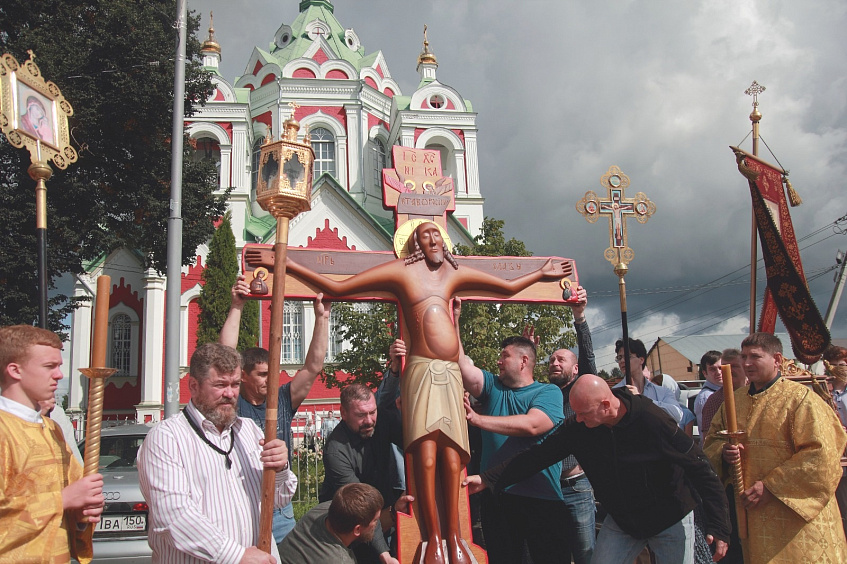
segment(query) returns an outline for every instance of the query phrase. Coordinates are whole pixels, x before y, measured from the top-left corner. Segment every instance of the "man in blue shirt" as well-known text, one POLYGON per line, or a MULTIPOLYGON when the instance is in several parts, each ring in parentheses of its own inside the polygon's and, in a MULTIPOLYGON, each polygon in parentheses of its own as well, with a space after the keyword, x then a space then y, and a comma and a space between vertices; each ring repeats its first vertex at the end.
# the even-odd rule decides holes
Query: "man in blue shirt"
MULTIPOLYGON (((498 465, 544 437, 563 420, 562 393, 556 385, 534 382, 533 371, 536 361, 535 344, 527 338, 516 336, 504 340, 498 364, 499 376, 479 368, 461 351, 459 361, 464 387, 479 403, 479 413, 473 409, 467 396, 465 401, 468 423, 482 429, 481 470, 498 465)), ((499 496, 484 492, 481 504, 482 527, 490 564, 521 562, 525 542, 534 562, 540 564, 559 562, 567 546, 564 528, 564 504, 560 487, 561 461, 512 486, 499 496)), ((460 302, 457 298, 454 307, 454 323, 458 324, 460 302)))
MULTIPOLYGON (((286 442, 290 458, 293 453, 291 427, 293 416, 308 394, 318 374, 322 371, 328 345, 329 305, 322 302, 323 294, 318 294, 314 302, 315 324, 311 342, 303 366, 290 381, 280 386, 278 396, 277 437, 286 442)), ((237 404, 238 416, 252 419, 264 432, 266 412, 267 382, 269 370, 269 353, 267 349, 255 347, 242 351, 242 382, 237 404)), ((219 343, 236 348, 242 309, 250 290, 244 276, 240 275, 232 289, 232 300, 229 313, 219 336, 219 343)), ((273 519, 273 533, 275 541, 279 544, 295 525, 292 505, 288 505, 274 510, 273 519)))

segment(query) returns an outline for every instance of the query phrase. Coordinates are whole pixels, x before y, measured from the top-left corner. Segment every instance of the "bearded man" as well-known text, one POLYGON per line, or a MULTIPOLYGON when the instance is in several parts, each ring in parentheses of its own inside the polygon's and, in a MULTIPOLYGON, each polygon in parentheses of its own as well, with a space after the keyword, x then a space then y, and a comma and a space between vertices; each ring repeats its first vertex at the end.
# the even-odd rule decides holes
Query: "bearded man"
POLYGON ((278 561, 277 545, 271 542, 272 555, 255 547, 258 539, 262 476, 263 468, 276 471, 274 506, 281 507, 289 503, 297 485, 297 478, 289 469, 287 447, 279 438, 265 443, 262 431, 251 419, 237 417, 236 407, 241 381, 241 357, 233 348, 217 343, 208 343, 198 348, 191 357, 189 379, 190 401, 181 413, 159 423, 151 429, 139 451, 138 466, 142 493, 149 506, 151 523, 148 538, 155 562, 231 562, 272 564, 278 561))

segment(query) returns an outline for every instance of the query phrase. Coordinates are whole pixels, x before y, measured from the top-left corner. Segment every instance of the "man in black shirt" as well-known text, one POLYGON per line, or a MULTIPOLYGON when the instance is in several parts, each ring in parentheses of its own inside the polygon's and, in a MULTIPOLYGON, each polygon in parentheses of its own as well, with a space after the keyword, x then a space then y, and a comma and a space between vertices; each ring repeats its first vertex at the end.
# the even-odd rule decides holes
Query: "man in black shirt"
POLYGON ((392 444, 402 446, 402 431, 399 411, 395 403, 399 378, 395 375, 399 370, 398 342, 394 343, 390 351, 391 363, 398 366, 396 372, 389 370, 381 387, 379 406, 372 391, 364 384, 350 384, 341 391, 341 421, 327 438, 323 455, 325 479, 320 488, 319 501, 330 501, 338 489, 348 483, 364 483, 375 487, 384 497, 384 507, 381 518, 382 527, 378 527, 372 541, 367 544, 357 543, 352 547, 359 563, 396 562, 390 555, 388 544, 383 533, 392 527, 395 508, 404 509, 411 498, 395 488, 397 473, 402 470, 395 467, 395 458, 392 444))
POLYGON ((472 494, 490 486, 496 492, 531 475, 570 454, 576 456, 594 488, 595 495, 608 513, 598 537, 593 559, 602 563, 632 562, 645 545, 649 545, 660 563, 693 563, 693 512, 696 494, 701 497, 706 516, 707 541, 716 543, 715 561, 726 553, 730 530, 727 502, 721 483, 702 451, 678 426, 674 420, 647 398, 633 394, 625 388, 611 390, 604 380, 592 375, 583 375, 575 383, 569 399, 576 416, 568 419, 543 441, 479 476, 470 476, 466 481, 472 494))

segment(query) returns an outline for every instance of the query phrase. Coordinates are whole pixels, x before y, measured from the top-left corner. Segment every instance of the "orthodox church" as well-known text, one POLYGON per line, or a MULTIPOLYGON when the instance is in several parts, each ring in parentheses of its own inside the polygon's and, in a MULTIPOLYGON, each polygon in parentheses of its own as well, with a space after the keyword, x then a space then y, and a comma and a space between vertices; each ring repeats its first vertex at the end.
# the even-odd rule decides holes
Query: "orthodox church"
MULTIPOLYGON (((301 124, 300 136, 308 130, 315 155, 311 209, 290 221, 289 246, 340 250, 393 251, 394 213, 383 206, 383 169, 392 167, 392 146, 438 150, 444 176, 452 179, 455 190, 455 210, 448 220, 447 233, 454 243, 470 244, 483 223, 483 199, 479 184, 476 113, 456 89, 439 82, 436 75, 438 64, 424 33, 423 48, 415 64, 420 80, 412 95, 404 95, 390 73, 387 61, 381 50, 368 54, 355 31, 341 25, 329 0, 301 0, 298 15, 290 25, 283 22, 266 48, 255 47, 240 78, 230 84, 218 71, 224 46, 217 43, 212 20, 202 49, 203 65, 211 72, 215 90, 205 106, 184 124, 197 159, 213 159, 218 166, 220 189, 232 187, 229 204, 238 252, 247 243, 274 243, 276 221, 256 203, 256 191, 260 148, 268 134, 278 140, 283 123, 292 116, 301 124)), ((143 269, 141 257, 132 249, 119 249, 90 266, 86 274, 75 279, 74 295, 93 298, 98 275, 111 275, 107 365, 118 371, 106 381, 104 418, 157 421, 163 416, 165 313, 166 278, 155 271, 143 269)), ((188 400, 186 369, 194 348, 201 280, 208 248, 200 246, 195 265, 182 268, 180 327, 181 403, 188 400)), ((73 313, 68 361, 65 367, 69 383, 69 414, 78 413, 85 407, 87 380, 78 370, 89 365, 93 317, 92 301, 73 313)), ((286 299, 281 384, 302 365, 314 324, 312 304, 286 299)), ((338 390, 326 390, 319 378, 301 409, 311 422, 338 406, 338 390)), ((260 340, 268 347, 271 302, 267 299, 260 309, 260 340)), ((331 334, 328 362, 340 346, 331 334)))

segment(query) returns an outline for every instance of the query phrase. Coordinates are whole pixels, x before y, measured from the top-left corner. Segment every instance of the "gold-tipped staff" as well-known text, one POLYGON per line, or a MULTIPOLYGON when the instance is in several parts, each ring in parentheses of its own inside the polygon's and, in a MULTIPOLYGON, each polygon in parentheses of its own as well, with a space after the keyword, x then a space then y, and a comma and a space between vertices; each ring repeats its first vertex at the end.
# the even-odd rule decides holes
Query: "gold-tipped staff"
POLYGON ((631 214, 640 223, 645 223, 656 210, 656 205, 641 192, 637 193, 634 199, 624 197, 624 189, 629 186, 630 178, 616 166, 611 166, 601 178, 601 183, 607 190, 609 199, 603 200, 593 191, 586 192, 584 197, 576 204, 576 208, 590 224, 596 222, 602 214, 609 217, 610 246, 606 249, 604 256, 613 266, 615 274, 619 277, 619 287, 621 314, 623 351, 625 360, 625 369, 624 378, 627 385, 633 384, 630 375, 630 355, 627 316, 626 290, 624 277, 628 271, 628 264, 634 257, 634 251, 627 245, 627 232, 626 217, 631 214))
MULTIPOLYGON (((745 431, 738 431, 734 395, 734 386, 732 380, 731 365, 725 364, 721 366, 723 382, 724 406, 726 421, 726 430, 720 432, 726 436, 732 445, 738 445, 745 431)), ((732 473, 735 495, 736 513, 738 525, 739 538, 746 539, 748 535, 746 511, 742 502, 742 495, 745 490, 741 458, 732 464, 732 473)))
MULTIPOLYGON (((88 404, 84 454, 84 477, 98 472, 100 453, 102 417, 103 412, 105 379, 115 373, 115 369, 106 367, 106 359, 110 287, 111 281, 109 276, 101 275, 97 281, 94 333, 92 341, 91 367, 78 369, 82 374, 89 378, 88 404)), ((93 537, 94 527, 90 523, 83 534, 89 547, 93 537)), ((92 559, 90 554, 77 554, 78 560, 83 564, 88 564, 92 559)))
POLYGON ((108 338, 108 323, 109 301, 111 280, 109 276, 102 275, 97 278, 97 292, 96 296, 94 334, 92 342, 91 367, 87 368, 79 368, 80 372, 89 378, 88 405, 84 455, 84 475, 90 475, 96 473, 99 465, 102 417, 103 411, 105 379, 115 373, 116 369, 106 367, 106 353, 108 338))
MULTIPOLYGON (((310 210, 314 155, 307 130, 302 142, 297 141, 299 126, 294 114, 298 105, 291 101, 291 117, 283 123, 284 130, 280 140, 273 143, 270 131, 261 149, 257 197, 260 205, 277 219, 277 225, 274 252, 269 349, 269 370, 267 386, 265 430, 266 443, 276 438, 278 411, 278 393, 283 322, 287 247, 290 220, 301 212, 310 210)), ((272 531, 272 518, 274 506, 275 472, 266 468, 263 472, 261 506, 258 549, 271 553, 272 531)))

